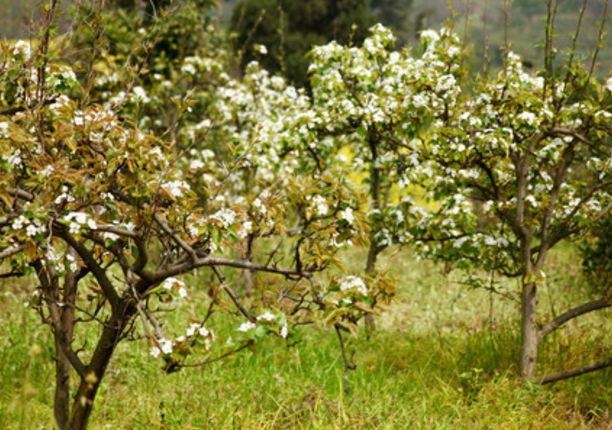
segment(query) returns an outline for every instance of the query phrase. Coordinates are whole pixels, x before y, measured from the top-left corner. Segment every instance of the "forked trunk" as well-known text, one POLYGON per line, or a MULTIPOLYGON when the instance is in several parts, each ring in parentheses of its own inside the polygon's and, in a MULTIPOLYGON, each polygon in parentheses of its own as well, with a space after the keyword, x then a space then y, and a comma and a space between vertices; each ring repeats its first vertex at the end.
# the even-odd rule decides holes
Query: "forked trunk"
POLYGON ((118 306, 124 309, 118 309, 104 329, 87 370, 87 376, 82 380, 73 403, 71 416, 69 425, 66 430, 85 430, 91 413, 96 395, 124 328, 134 311, 132 306, 118 306))
POLYGON ((534 380, 536 373, 538 345, 538 332, 536 322, 537 290, 536 282, 523 283, 521 307, 522 313, 521 347, 519 367, 520 376, 524 380, 534 380))

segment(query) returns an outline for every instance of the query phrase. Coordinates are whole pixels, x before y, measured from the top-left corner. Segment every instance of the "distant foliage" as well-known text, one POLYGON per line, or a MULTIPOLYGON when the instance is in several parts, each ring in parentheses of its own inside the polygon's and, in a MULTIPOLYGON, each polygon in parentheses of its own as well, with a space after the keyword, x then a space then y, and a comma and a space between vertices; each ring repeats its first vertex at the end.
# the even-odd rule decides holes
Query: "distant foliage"
POLYGON ((318 0, 310 1, 290 0, 280 2, 276 0, 245 0, 234 8, 230 23, 230 30, 236 34, 235 47, 241 58, 241 64, 243 68, 253 60, 258 60, 270 72, 283 74, 290 83, 302 87, 307 85, 308 80, 306 72, 308 65, 307 53, 316 45, 321 45, 333 40, 343 43, 353 42, 358 43, 363 40, 372 21, 368 11, 367 0, 318 0), (265 47, 264 53, 260 45, 265 47))

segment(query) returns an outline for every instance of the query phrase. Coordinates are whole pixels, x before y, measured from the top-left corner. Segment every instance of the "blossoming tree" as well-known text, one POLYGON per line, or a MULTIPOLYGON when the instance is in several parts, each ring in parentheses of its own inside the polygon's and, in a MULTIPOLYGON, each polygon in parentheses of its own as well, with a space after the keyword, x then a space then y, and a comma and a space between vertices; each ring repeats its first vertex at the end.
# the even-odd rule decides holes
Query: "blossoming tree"
MULTIPOLYGON (((433 171, 428 188, 439 206, 421 220, 418 233, 435 239, 435 244, 421 248, 430 257, 458 262, 463 267, 476 267, 521 279, 521 337, 520 374, 524 379, 547 383, 612 365, 612 359, 544 376, 536 374, 538 346, 544 337, 574 318, 612 305, 608 296, 578 305, 543 323, 538 318, 538 288, 545 278, 545 266, 549 252, 562 241, 576 239, 591 230, 612 208, 612 190, 610 154, 610 139, 612 111, 612 81, 603 84, 593 76, 597 53, 586 68, 570 53, 561 70, 553 70, 555 50, 552 26, 546 30, 545 66, 534 74, 523 71, 520 56, 507 52, 504 69, 493 79, 482 79, 471 95, 465 96, 440 126, 433 130, 422 163, 433 171), (472 201, 478 201, 483 219, 479 221, 472 201)), ((601 46, 604 25, 597 46, 601 46)), ((473 277, 472 283, 482 282, 473 277)))
POLYGON ((35 277, 37 285, 28 304, 52 330, 56 348, 56 380, 54 414, 58 427, 74 430, 86 428, 103 376, 119 342, 144 336, 151 344, 151 354, 163 360, 166 372, 206 363, 249 346, 264 335, 291 336, 291 322, 303 319, 322 318, 335 329, 342 344, 342 331, 356 332, 355 323, 363 312, 371 312, 372 296, 392 296, 392 287, 383 278, 365 282, 361 278, 343 275, 320 279, 315 274, 338 264, 336 239, 360 241, 365 233, 358 209, 350 217, 338 215, 346 204, 348 188, 339 186, 340 180, 306 174, 285 178, 280 186, 259 188, 257 194, 233 200, 215 198, 225 190, 228 178, 244 165, 244 145, 230 146, 212 184, 195 192, 194 169, 182 169, 184 150, 177 149, 177 141, 149 135, 130 122, 120 120, 121 105, 88 103, 72 69, 54 61, 50 46, 58 2, 52 1, 43 10, 42 37, 36 49, 24 42, 2 46, 0 61, 0 257, 2 277, 35 277), (180 275, 206 267, 217 277, 205 316, 177 337, 165 332, 157 311, 164 303, 187 298, 193 288, 180 280, 180 275), (209 317, 219 309, 222 294, 227 296, 243 319, 232 342, 216 342, 209 317), (223 267, 262 273, 259 284, 264 293, 246 309, 226 278, 223 267), (286 253, 259 254, 250 259, 234 258, 231 251, 275 236, 280 242, 297 218, 300 232, 286 253), (337 205, 324 216, 312 215, 312 201, 321 194, 337 205), (100 325, 99 337, 92 344, 78 328, 87 323, 100 325), (71 404, 71 378, 76 375, 78 389, 71 404), (273 281, 264 274, 284 278, 285 284, 273 281), (189 361, 201 354, 205 361, 189 361))
POLYGON ((418 55, 414 55, 408 50, 401 52, 392 51, 395 38, 389 29, 377 24, 370 30, 371 34, 360 47, 340 45, 334 42, 314 49, 312 53, 313 62, 310 67, 313 95, 311 119, 299 128, 304 147, 325 163, 349 164, 354 174, 362 180, 368 191, 369 248, 365 269, 368 274, 374 273, 378 254, 393 244, 412 244, 411 230, 421 215, 422 208, 414 204, 410 186, 416 182, 422 143, 431 128, 453 113, 455 103, 460 92, 458 84, 460 51, 458 38, 450 31, 427 31, 422 34, 424 50, 418 55))

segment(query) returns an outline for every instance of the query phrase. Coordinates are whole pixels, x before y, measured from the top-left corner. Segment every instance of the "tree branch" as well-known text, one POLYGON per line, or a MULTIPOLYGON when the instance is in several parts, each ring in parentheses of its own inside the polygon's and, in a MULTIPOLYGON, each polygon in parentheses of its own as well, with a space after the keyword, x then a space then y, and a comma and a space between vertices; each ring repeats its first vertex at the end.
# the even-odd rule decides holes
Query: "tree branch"
POLYGON ((231 299, 242 314, 252 323, 256 323, 256 319, 250 314, 250 312, 243 307, 235 293, 227 283, 225 277, 219 268, 215 266, 211 266, 212 269, 222 285, 222 288, 227 292, 231 299))
POLYGON ((0 260, 4 259, 19 253, 23 251, 25 248, 24 244, 16 247, 10 248, 2 252, 0 252, 0 260))
POLYGON ((556 330, 564 324, 573 319, 582 315, 598 310, 610 307, 612 306, 612 301, 606 298, 592 301, 568 310, 545 325, 538 331, 538 341, 540 341, 547 335, 556 330))
POLYGON ((156 212, 153 216, 155 220, 160 226, 165 233, 172 237, 172 238, 191 258, 193 262, 197 261, 197 257, 196 252, 193 248, 179 237, 168 225, 162 218, 160 214, 156 212))
POLYGON ((262 272, 273 273, 288 276, 296 276, 303 277, 307 275, 300 271, 293 269, 283 268, 255 263, 250 261, 237 260, 219 257, 207 257, 203 258, 199 258, 194 261, 189 261, 178 264, 150 273, 149 284, 155 284, 161 282, 171 276, 175 276, 192 270, 200 267, 217 266, 225 266, 262 272))
POLYGON ((347 357, 346 352, 344 341, 341 331, 341 325, 338 323, 334 324, 334 325, 341 347, 342 354, 344 365, 344 374, 345 392, 350 395, 350 383, 348 377, 348 371, 357 368, 353 365, 350 365, 347 357))
POLYGON ((24 190, 16 188, 8 187, 4 189, 9 193, 7 194, 29 201, 33 201, 34 199, 34 195, 24 190))
POLYGON ((546 375, 540 378, 536 379, 536 382, 542 384, 547 384, 570 378, 581 375, 612 366, 612 358, 608 358, 608 359, 587 365, 564 371, 554 373, 546 375))
POLYGON ((69 245, 73 247, 90 270, 98 282, 108 300, 113 308, 117 308, 120 298, 115 288, 106 275, 105 270, 101 267, 87 248, 82 243, 78 241, 60 225, 56 225, 54 231, 56 235, 66 241, 69 245))
POLYGON ((66 332, 62 326, 60 313, 55 300, 50 294, 52 287, 50 280, 45 271, 40 259, 32 263, 41 284, 46 297, 47 306, 49 310, 54 333, 57 338, 66 357, 72 366, 82 379, 87 376, 87 371, 86 367, 72 348, 71 343, 67 336, 66 332))

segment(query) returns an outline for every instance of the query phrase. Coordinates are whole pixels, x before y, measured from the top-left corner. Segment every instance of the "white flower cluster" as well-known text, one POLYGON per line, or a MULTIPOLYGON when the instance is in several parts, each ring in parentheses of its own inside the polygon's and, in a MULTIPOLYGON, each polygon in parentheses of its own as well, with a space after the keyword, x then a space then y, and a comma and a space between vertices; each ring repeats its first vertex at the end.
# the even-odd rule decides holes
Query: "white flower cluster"
POLYGON ((325 198, 319 195, 317 195, 313 197, 307 195, 307 200, 311 200, 312 198, 312 204, 315 209, 316 213, 320 216, 324 216, 328 214, 329 210, 329 208, 327 202, 325 198))
POLYGON ((253 207, 255 207, 261 215, 266 215, 267 211, 267 209, 263 202, 259 199, 261 198, 256 198, 253 202, 253 207))
POLYGON ((0 122, 0 139, 6 139, 10 138, 9 125, 9 123, 7 122, 0 122))
POLYGON ((268 321, 274 321, 276 317, 276 316, 269 311, 264 312, 266 313, 260 315, 256 318, 259 322, 261 320, 268 321))
POLYGON ((363 280, 359 277, 355 276, 346 276, 340 284, 340 291, 356 291, 365 297, 369 296, 368 295, 368 290, 366 285, 363 280))
POLYGON ((12 152, 7 161, 11 168, 14 169, 21 166, 23 163, 23 161, 21 157, 21 151, 22 150, 18 149, 13 152, 12 152))
POLYGON ((173 350, 173 341, 163 338, 156 341, 159 346, 152 346, 150 353, 155 358, 159 357, 160 353, 167 355, 171 354, 173 350))
POLYGON ((64 86, 70 88, 77 84, 77 79, 76 75, 73 70, 69 67, 64 65, 59 67, 57 71, 53 72, 48 78, 48 83, 51 87, 55 89, 61 86, 64 86))
POLYGON ((262 44, 254 44, 253 47, 255 51, 260 53, 260 54, 264 55, 268 54, 268 51, 266 46, 262 44))
POLYGON ((189 339, 195 335, 204 338, 206 350, 209 350, 212 344, 215 339, 215 335, 213 331, 209 330, 200 323, 192 323, 186 331, 186 335, 189 339))
POLYGON ((81 212, 73 212, 64 217, 65 220, 69 222, 69 230, 71 234, 79 234, 82 227, 87 227, 92 230, 97 230, 97 225, 94 219, 91 218, 89 214, 81 212))
POLYGON ((174 198, 178 198, 184 195, 185 192, 191 191, 189 184, 182 180, 174 180, 176 181, 171 181, 164 183, 161 187, 171 194, 174 198))
POLYGON ((199 71, 206 73, 214 72, 218 76, 224 80, 229 78, 224 71, 224 65, 215 59, 205 57, 203 58, 198 56, 186 57, 180 71, 191 76, 196 76, 199 71))
POLYGON ((238 327, 237 331, 242 332, 247 332, 251 330, 253 330, 257 327, 256 324, 249 321, 243 323, 238 327))
POLYGON ((242 224, 241 228, 237 231, 238 235, 241 239, 245 239, 252 230, 254 224, 250 221, 246 221, 242 224))
MULTIPOLYGON (((262 321, 270 323, 276 323, 277 315, 276 315, 269 311, 267 311, 262 314, 256 317, 257 321, 262 321)), ((237 331, 246 332, 257 327, 254 323, 246 322, 241 325, 237 331)), ((283 338, 287 338, 288 334, 288 328, 286 320, 279 333, 283 338)))
POLYGON ((236 221, 237 217, 237 213, 230 209, 225 208, 220 210, 214 214, 210 216, 210 219, 217 221, 225 228, 231 227, 236 221))
POLYGON ((22 230, 25 226, 25 232, 28 237, 33 237, 40 233, 42 234, 45 233, 46 229, 45 225, 37 218, 29 219, 22 215, 21 215, 15 219, 12 224, 12 228, 17 231, 22 230))
POLYGON ((349 207, 347 207, 347 208, 339 212, 339 216, 341 220, 345 220, 350 225, 352 225, 355 219, 355 217, 353 213, 353 209, 349 207))
POLYGON ((181 281, 173 277, 169 277, 162 283, 162 288, 168 291, 172 291, 175 290, 178 294, 180 299, 188 298, 188 291, 185 284, 181 281))
POLYGON ((31 57, 31 53, 32 51, 31 46, 29 42, 22 40, 18 40, 13 46, 12 51, 14 55, 22 57, 25 60, 29 60, 31 57))
POLYGON ((133 99, 138 103, 148 104, 151 100, 148 96, 144 88, 140 86, 136 86, 132 89, 133 99))

